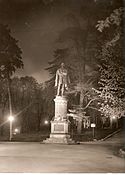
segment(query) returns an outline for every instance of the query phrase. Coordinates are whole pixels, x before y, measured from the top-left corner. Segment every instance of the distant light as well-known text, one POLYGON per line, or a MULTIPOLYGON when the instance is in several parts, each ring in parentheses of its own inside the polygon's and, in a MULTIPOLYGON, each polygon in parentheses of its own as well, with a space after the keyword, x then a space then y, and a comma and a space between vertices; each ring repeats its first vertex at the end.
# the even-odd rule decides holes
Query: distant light
POLYGON ((8 119, 11 123, 14 119, 14 117, 13 116, 9 116, 8 119))
POLYGON ((17 133, 19 131, 16 127, 14 131, 17 133))
POLYGON ((111 118, 116 119, 116 117, 114 116, 111 118))
POLYGON ((48 124, 48 121, 46 120, 45 119, 44 124, 48 124))
POLYGON ((97 125, 95 123, 91 123, 91 127, 93 128, 97 125))

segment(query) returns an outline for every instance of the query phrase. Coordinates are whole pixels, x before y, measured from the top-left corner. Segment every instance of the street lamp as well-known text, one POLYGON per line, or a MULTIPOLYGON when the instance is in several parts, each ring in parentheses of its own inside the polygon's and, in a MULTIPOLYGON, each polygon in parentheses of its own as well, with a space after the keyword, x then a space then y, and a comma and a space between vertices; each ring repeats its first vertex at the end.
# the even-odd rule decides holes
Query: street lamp
POLYGON ((9 139, 11 142, 12 138, 12 125, 14 118, 11 114, 8 118, 8 119, 10 123, 10 135, 9 139))
POLYGON ((95 123, 91 123, 91 126, 93 135, 93 139, 94 141, 95 134, 95 130, 96 124, 95 123))

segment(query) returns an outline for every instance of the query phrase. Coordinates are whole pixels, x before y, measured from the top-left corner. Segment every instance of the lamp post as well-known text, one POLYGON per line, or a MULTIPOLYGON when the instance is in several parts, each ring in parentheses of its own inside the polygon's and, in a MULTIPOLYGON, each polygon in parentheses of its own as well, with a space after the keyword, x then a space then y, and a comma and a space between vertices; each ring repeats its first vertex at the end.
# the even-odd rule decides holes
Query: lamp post
POLYGON ((12 138, 12 125, 14 118, 14 117, 10 115, 8 119, 10 123, 10 134, 9 139, 11 142, 12 138))
POLYGON ((12 115, 12 102, 11 95, 11 91, 10 87, 11 89, 10 84, 11 82, 9 72, 8 74, 8 78, 7 76, 8 84, 8 90, 9 104, 9 109, 10 115, 8 119, 10 123, 10 135, 9 139, 11 142, 12 136, 12 123, 14 119, 14 117, 12 115))
POLYGON ((91 123, 92 131, 93 139, 94 141, 95 133, 95 128, 96 124, 95 123, 91 123))

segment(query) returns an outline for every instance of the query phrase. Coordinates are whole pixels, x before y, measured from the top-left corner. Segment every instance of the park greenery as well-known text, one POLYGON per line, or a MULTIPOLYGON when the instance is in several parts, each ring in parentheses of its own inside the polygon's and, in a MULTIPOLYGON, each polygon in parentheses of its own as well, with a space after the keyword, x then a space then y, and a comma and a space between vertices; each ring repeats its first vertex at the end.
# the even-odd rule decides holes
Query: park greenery
MULTIPOLYGON (((92 3, 87 3, 81 7, 81 17, 74 14, 67 14, 64 19, 70 24, 65 30, 61 31, 56 41, 57 42, 65 46, 54 50, 53 60, 50 60, 46 69, 50 74, 50 80, 43 83, 38 83, 36 79, 30 76, 20 77, 15 77, 14 74, 17 69, 23 68, 23 63, 22 52, 18 45, 18 41, 11 36, 11 32, 6 25, 0 24, 0 46, 1 44, 0 53, 0 134, 3 135, 7 128, 5 122, 9 113, 13 114, 16 118, 15 125, 20 126, 22 133, 39 132, 44 124, 44 119, 48 119, 50 121, 54 115, 54 104, 53 100, 55 95, 54 83, 56 70, 57 70, 62 62, 64 62, 68 70, 71 81, 69 89, 66 93, 68 97, 69 101, 68 107, 71 113, 77 114, 78 116, 77 120, 81 122, 81 117, 85 123, 93 122, 96 123, 97 127, 104 127, 108 118, 111 129, 113 126, 113 117, 115 117, 116 123, 116 127, 118 127, 118 121, 124 113, 125 105, 125 77, 123 55, 123 13, 124 9, 116 3, 109 5, 105 4, 105 7, 102 11, 101 6, 102 4, 95 1, 92 3), (100 9, 97 14, 97 9, 100 9)), ((89 129, 90 125, 84 126, 89 129)))
POLYGON ((101 62, 99 66, 100 77, 99 82, 99 86, 98 90, 95 90, 98 95, 100 99, 100 110, 102 114, 104 114, 105 117, 109 117, 111 121, 110 122, 111 126, 113 117, 118 118, 120 118, 122 114, 123 115, 125 107, 125 88, 124 90, 125 84, 125 67, 123 59, 123 47, 122 49, 123 41, 123 33, 122 26, 123 24, 122 17, 124 9, 123 8, 119 8, 117 9, 116 9, 111 13, 109 17, 102 21, 98 21, 97 27, 98 28, 96 29, 102 33, 106 31, 108 35, 108 32, 110 37, 104 39, 99 51, 98 58, 101 62), (113 28, 112 30, 110 29, 113 28))

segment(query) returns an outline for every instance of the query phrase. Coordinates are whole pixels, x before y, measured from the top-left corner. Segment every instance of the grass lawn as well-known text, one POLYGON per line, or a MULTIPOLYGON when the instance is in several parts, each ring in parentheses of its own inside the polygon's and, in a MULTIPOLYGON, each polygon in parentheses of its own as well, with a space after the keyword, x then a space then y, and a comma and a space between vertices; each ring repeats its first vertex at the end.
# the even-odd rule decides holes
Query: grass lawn
MULTIPOLYGON (((36 132, 38 133, 26 133, 13 135, 13 139, 11 140, 15 141, 32 142, 38 142, 44 140, 48 137, 49 137, 49 132, 38 132, 40 133, 36 132)), ((84 130, 83 130, 82 134, 79 135, 74 133, 73 132, 73 136, 71 133, 71 137, 75 140, 80 141, 92 141, 93 139, 92 128, 84 130)), ((114 129, 95 129, 94 139, 99 140, 103 139, 104 138, 115 131, 114 129)), ((9 135, 7 136, 0 136, 0 141, 9 141, 9 135)))

